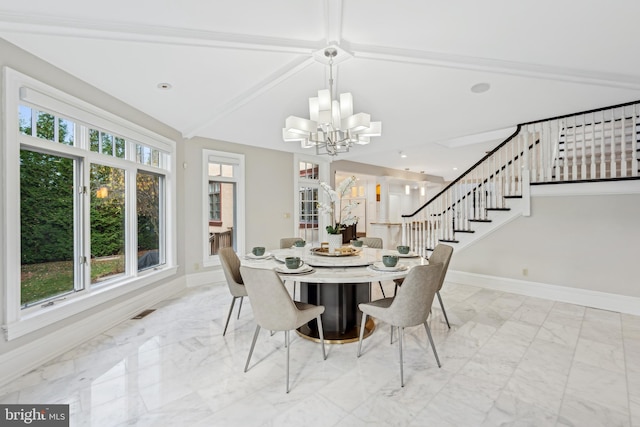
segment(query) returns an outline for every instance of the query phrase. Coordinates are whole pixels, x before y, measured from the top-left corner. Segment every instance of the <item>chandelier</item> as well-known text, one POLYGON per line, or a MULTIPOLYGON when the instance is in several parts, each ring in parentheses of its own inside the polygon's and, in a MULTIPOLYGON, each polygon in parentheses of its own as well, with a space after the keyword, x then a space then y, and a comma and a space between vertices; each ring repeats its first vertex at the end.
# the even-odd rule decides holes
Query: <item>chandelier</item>
POLYGON ((287 117, 283 131, 283 141, 300 141, 302 148, 316 148, 316 154, 327 154, 332 156, 348 152, 353 144, 364 145, 370 143, 370 136, 381 136, 381 122, 370 122, 370 114, 364 113, 353 114, 353 99, 351 93, 343 93, 339 95, 339 100, 334 99, 333 88, 333 59, 337 54, 337 49, 330 47, 325 49, 324 54, 329 60, 329 89, 319 90, 318 96, 309 99, 310 120, 294 116, 287 117))

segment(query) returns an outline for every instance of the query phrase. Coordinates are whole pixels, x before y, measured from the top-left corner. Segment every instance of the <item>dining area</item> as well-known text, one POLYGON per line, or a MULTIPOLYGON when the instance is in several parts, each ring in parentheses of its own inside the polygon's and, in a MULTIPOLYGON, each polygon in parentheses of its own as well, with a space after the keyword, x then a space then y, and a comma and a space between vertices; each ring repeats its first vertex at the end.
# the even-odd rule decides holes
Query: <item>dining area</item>
MULTIPOLYGON (((363 342, 383 324, 390 325, 390 342, 398 347, 400 364, 400 386, 404 388, 403 337, 404 327, 423 326, 437 366, 441 366, 428 321, 434 299, 442 286, 453 248, 440 244, 429 260, 412 251, 406 246, 399 246, 394 250, 382 249, 382 243, 376 239, 355 239, 348 244, 331 247, 327 242, 312 244, 298 238, 282 238, 278 249, 268 249, 258 246, 240 257, 230 248, 221 248, 220 257, 222 266, 232 298, 225 324, 223 335, 227 332, 236 300, 240 299, 237 314, 239 320, 245 295, 250 300, 256 327, 245 366, 245 373, 249 370, 252 355, 261 329, 271 330, 271 337, 278 331, 284 331, 284 346, 286 353, 286 393, 290 391, 289 354, 292 331, 300 338, 321 344, 323 360, 327 358, 325 344, 340 344, 359 343, 354 358, 362 355, 363 342)), ((386 334, 383 329, 377 334, 386 334)))

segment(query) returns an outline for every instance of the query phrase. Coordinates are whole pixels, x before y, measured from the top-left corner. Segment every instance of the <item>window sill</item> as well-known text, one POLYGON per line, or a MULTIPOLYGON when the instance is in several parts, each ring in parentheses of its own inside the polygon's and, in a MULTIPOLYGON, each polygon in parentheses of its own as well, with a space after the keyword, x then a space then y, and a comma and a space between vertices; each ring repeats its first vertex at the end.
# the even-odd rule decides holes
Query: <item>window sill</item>
POLYGON ((9 341, 38 330, 87 310, 92 309, 127 294, 135 291, 164 279, 174 276, 177 271, 177 267, 171 267, 156 271, 153 271, 137 277, 93 291, 89 294, 75 296, 56 302, 52 305, 45 307, 34 307, 23 312, 18 320, 4 325, 5 337, 9 341))

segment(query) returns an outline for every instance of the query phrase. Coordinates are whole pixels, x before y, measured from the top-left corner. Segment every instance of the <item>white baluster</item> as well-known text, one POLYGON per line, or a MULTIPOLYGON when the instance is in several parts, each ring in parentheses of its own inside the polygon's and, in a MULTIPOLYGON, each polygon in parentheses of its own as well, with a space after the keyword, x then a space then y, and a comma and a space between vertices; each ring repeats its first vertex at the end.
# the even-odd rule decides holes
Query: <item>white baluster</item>
POLYGON ((616 157, 615 129, 615 113, 613 109, 611 111, 611 121, 610 127, 611 131, 610 148, 610 173, 609 177, 614 178, 617 176, 616 157))
POLYGON ((590 150, 591 154, 590 171, 590 178, 595 180, 596 176, 596 147, 595 143, 596 135, 595 131, 596 125, 595 112, 593 112, 591 118, 591 140, 590 144, 591 148, 590 150))
POLYGON ((631 144, 631 153, 632 157, 631 164, 631 172, 632 176, 637 177, 638 175, 638 141, 637 143, 638 135, 638 130, 637 126, 638 116, 638 104, 634 104, 632 108, 632 121, 631 144))
POLYGON ((620 173, 622 177, 626 177, 627 175, 626 145, 626 131, 627 133, 626 124, 626 107, 622 107, 621 127, 620 142, 620 173))
POLYGON ((604 180, 607 176, 606 169, 606 157, 605 134, 605 129, 606 131, 605 122, 605 115, 604 110, 601 113, 601 123, 600 146, 600 178, 604 180))
POLYGON ((586 149, 586 140, 585 125, 586 127, 585 118, 584 114, 580 116, 582 120, 581 137, 582 141, 581 142, 581 146, 582 154, 581 158, 580 179, 586 179, 587 170, 586 149))

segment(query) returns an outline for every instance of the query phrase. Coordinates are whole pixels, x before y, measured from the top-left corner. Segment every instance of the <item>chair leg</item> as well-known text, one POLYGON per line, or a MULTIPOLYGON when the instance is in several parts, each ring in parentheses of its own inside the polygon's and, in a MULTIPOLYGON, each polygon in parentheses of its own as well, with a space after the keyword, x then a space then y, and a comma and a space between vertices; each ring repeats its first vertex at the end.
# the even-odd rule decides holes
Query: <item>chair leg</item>
POLYGON ((426 321, 425 320, 424 325, 424 326, 426 330, 434 355, 438 365, 438 367, 442 367, 436 350, 435 344, 434 344, 430 329, 426 321))
POLYGON ((253 339, 248 356, 245 367, 244 372, 247 372, 250 361, 255 345, 258 335, 259 335, 260 327, 261 326, 257 325, 256 328, 253 339))
POLYGON ((289 393, 289 361, 290 357, 289 352, 290 351, 289 347, 289 332, 291 332, 287 330, 286 332, 285 330, 285 345, 287 350, 286 351, 286 393, 289 393))
POLYGON ((403 336, 404 328, 402 327, 398 327, 398 333, 399 351, 400 365, 401 387, 404 387, 403 372, 403 336))
POLYGON ((327 357, 325 349, 324 335, 323 330, 321 317, 319 315, 317 318, 317 325, 322 346, 323 357, 323 361, 327 359, 327 357))
POLYGON ((238 312, 237 319, 239 319, 242 307, 243 299, 243 297, 240 297, 239 311, 238 312))
POLYGON ((450 329, 450 326, 446 312, 444 307, 440 293, 439 294, 439 290, 436 294, 438 298, 442 311, 449 329, 450 329))
POLYGON ((362 342, 363 340, 365 328, 367 314, 363 313, 362 316, 361 326, 359 339, 359 343, 358 348, 357 357, 360 357, 361 355, 362 342))
POLYGON ((295 302, 296 294, 296 286, 297 282, 295 280, 293 283, 293 296, 292 298, 295 302))
POLYGON ((223 336, 225 336, 228 325, 233 308, 237 297, 232 297, 232 301, 228 314, 225 325, 223 333, 223 336))
POLYGON ((391 324, 390 329, 390 344, 393 344, 393 334, 394 328, 391 324))
POLYGON ((379 285, 384 299, 385 297, 386 299, 386 295, 385 295, 383 287, 380 281, 379 280, 379 285))

